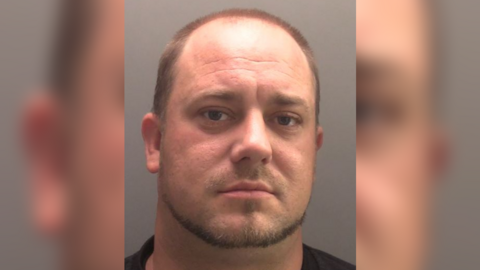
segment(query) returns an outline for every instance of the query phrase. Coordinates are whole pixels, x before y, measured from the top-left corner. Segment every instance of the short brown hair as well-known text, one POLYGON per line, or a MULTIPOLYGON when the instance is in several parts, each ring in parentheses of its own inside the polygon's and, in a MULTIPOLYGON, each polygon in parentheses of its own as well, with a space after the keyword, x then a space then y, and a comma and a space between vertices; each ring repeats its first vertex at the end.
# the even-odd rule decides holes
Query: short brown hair
POLYGON ((209 22, 217 19, 226 18, 237 18, 256 19, 267 22, 280 27, 293 37, 304 53, 306 57, 314 79, 316 124, 318 122, 320 95, 320 87, 319 83, 318 70, 314 59, 313 52, 308 43, 299 30, 295 28, 280 18, 261 10, 255 9, 228 9, 202 17, 188 24, 177 32, 165 49, 161 57, 157 75, 157 80, 155 89, 154 102, 152 111, 163 120, 165 116, 167 102, 172 90, 175 72, 175 65, 181 53, 188 38, 195 30, 209 22))

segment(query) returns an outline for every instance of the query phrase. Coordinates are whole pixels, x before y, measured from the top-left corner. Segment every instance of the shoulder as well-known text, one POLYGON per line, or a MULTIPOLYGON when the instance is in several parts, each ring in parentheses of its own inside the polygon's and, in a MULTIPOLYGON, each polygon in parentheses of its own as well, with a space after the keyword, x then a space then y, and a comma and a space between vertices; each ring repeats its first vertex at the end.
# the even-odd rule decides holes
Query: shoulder
POLYGON ((145 265, 148 259, 153 252, 154 244, 154 238, 153 236, 149 239, 148 239, 139 251, 130 256, 125 258, 125 270, 143 270, 145 269, 145 265))
POLYGON ((134 269, 132 265, 134 260, 134 255, 132 255, 130 256, 125 258, 125 268, 123 269, 128 270, 134 269))
POLYGON ((125 259, 125 265, 124 269, 127 270, 144 270, 144 266, 142 264, 141 260, 141 256, 138 252, 126 258, 125 259))
POLYGON ((304 270, 322 269, 329 270, 352 270, 356 269, 356 266, 334 256, 323 251, 316 249, 304 244, 303 246, 304 254, 304 264, 306 267, 301 269, 304 270))

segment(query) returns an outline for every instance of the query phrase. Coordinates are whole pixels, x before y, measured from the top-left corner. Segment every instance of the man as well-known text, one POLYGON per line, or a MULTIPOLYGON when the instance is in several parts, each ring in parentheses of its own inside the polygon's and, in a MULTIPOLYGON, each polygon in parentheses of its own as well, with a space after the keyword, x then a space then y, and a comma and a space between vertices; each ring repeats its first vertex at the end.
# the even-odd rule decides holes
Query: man
POLYGON ((148 171, 158 174, 158 198, 155 235, 135 254, 125 260, 125 269, 169 270, 184 269, 283 269, 287 270, 328 269, 354 269, 354 266, 330 255, 302 244, 301 226, 310 197, 314 178, 316 153, 322 145, 323 132, 318 122, 319 100, 319 84, 316 67, 310 47, 299 31, 280 19, 262 11, 234 9, 212 14, 192 22, 179 31, 165 50, 160 61, 153 111, 144 117, 142 127, 148 171))
POLYGON ((79 0, 65 0, 63 4, 61 29, 53 63, 53 70, 49 88, 32 98, 26 107, 23 135, 29 161, 32 186, 34 222, 41 232, 57 240, 61 251, 60 258, 61 269, 122 269, 124 256, 124 110, 123 104, 124 6, 123 1, 111 0, 93 1, 79 0))
POLYGON ((407 270, 424 269, 429 229, 428 223, 432 197, 436 178, 443 167, 445 156, 445 140, 439 129, 434 109, 435 103, 433 81, 434 66, 432 48, 432 31, 430 14, 425 1, 405 0, 392 1, 358 0, 357 5, 357 257, 359 268, 364 270, 395 269, 407 270))

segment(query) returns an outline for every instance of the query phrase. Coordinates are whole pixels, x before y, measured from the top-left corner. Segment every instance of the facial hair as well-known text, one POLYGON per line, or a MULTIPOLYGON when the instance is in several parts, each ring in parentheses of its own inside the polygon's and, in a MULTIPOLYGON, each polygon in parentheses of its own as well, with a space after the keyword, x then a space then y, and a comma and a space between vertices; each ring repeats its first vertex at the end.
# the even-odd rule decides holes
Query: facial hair
MULTIPOLYGON (((179 210, 170 198, 168 192, 168 188, 163 187, 161 190, 161 197, 163 201, 176 221, 185 229, 205 242, 213 246, 226 249, 245 248, 265 248, 281 242, 296 232, 303 223, 306 216, 306 209, 293 218, 282 216, 276 217, 267 228, 259 228, 255 222, 248 222, 238 231, 218 230, 220 229, 208 225, 198 221, 179 210)), ((265 166, 253 169, 237 167, 234 173, 233 179, 245 179, 264 182, 275 186, 280 193, 284 192, 286 188, 285 182, 275 177, 265 166)), ((206 192, 216 192, 221 188, 232 182, 232 173, 224 171, 216 174, 207 180, 206 185, 206 192)), ((258 208, 258 202, 251 200, 246 200, 243 205, 243 209, 242 213, 246 216, 254 214, 258 208)), ((163 183, 168 182, 168 177, 165 172, 164 168, 160 165, 159 176, 163 183)))

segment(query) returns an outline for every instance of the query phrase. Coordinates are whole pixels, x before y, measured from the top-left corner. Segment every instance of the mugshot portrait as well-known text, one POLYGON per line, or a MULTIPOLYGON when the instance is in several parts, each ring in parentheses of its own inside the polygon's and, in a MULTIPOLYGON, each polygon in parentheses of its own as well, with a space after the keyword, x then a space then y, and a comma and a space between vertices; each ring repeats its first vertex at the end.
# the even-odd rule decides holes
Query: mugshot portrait
POLYGON ((341 270, 361 268, 370 270, 477 269, 480 262, 479 170, 478 73, 480 40, 474 31, 479 19, 476 7, 467 1, 367 0, 346 1, 299 0, 295 1, 255 0, 236 1, 204 0, 189 1, 105 0, 0 0, 0 125, 3 129, 0 141, 0 218, 0 269, 31 269, 220 270, 341 270))
MULTIPOLYGON (((355 3, 346 1, 327 2, 309 1, 282 3, 271 1, 232 3, 218 1, 200 2, 174 2, 125 1, 125 253, 126 257, 138 252, 159 229, 157 223, 168 223, 164 217, 158 218, 159 210, 179 229, 194 235, 192 239, 206 242, 212 246, 232 250, 253 247, 268 250, 268 246, 280 244, 300 231, 303 244, 331 255, 340 264, 355 265, 355 102, 355 3), (173 73, 174 89, 167 97, 159 97, 159 60, 183 35, 187 36, 181 43, 182 49, 175 61, 178 69, 173 73), (229 212, 244 207, 251 215, 251 220, 229 212), (215 12, 219 15, 193 24, 189 23, 215 12), (190 92, 175 92, 179 80, 190 92), (206 89, 213 90, 208 97, 194 99, 206 89), (235 233, 238 224, 249 228, 235 233), (320 100, 315 96, 316 82, 320 91, 320 100), (185 32, 176 35, 180 29, 185 32)), ((160 61, 160 77, 165 76, 160 61)))

